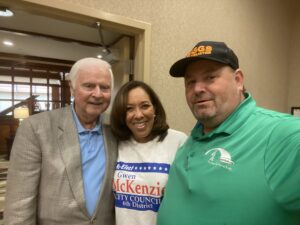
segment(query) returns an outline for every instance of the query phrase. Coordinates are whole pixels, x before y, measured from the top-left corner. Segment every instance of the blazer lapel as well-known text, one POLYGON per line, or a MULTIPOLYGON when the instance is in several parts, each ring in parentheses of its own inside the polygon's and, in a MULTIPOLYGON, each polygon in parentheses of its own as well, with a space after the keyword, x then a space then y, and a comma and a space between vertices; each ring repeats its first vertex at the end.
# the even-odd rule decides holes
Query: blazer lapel
MULTIPOLYGON (((106 156, 106 165, 105 170, 106 168, 105 174, 102 185, 101 191, 99 194, 98 202, 96 208, 95 213, 99 212, 100 205, 102 200, 107 203, 107 198, 111 203, 113 207, 113 199, 109 200, 112 195, 112 186, 113 176, 115 168, 115 164, 117 159, 118 150, 117 152, 117 141, 111 132, 110 126, 106 124, 103 123, 102 126, 103 135, 104 139, 105 150, 106 156)), ((105 206, 108 207, 110 206, 105 206)))
POLYGON ((80 147, 78 135, 76 126, 73 120, 72 112, 70 107, 66 107, 63 111, 63 115, 61 117, 60 122, 58 126, 59 131, 58 134, 59 146, 63 161, 64 162, 71 189, 73 193, 75 199, 79 206, 84 212, 88 217, 88 214, 85 203, 84 191, 83 186, 82 171, 80 151, 80 147))

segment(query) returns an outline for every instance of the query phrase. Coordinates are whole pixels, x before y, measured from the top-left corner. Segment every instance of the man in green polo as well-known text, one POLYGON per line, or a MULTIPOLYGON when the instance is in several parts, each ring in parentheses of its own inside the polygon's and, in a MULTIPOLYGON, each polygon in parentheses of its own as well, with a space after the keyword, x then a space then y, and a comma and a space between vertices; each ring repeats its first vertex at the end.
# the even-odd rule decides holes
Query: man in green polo
POLYGON ((293 225, 300 224, 300 120, 290 115, 268 110, 258 107, 250 94, 244 91, 244 78, 243 73, 239 67, 238 59, 234 52, 223 42, 204 41, 198 43, 189 53, 186 57, 174 63, 170 70, 170 74, 174 77, 184 77, 187 104, 198 121, 186 143, 178 151, 170 172, 164 198, 160 207, 158 215, 158 225, 293 225))

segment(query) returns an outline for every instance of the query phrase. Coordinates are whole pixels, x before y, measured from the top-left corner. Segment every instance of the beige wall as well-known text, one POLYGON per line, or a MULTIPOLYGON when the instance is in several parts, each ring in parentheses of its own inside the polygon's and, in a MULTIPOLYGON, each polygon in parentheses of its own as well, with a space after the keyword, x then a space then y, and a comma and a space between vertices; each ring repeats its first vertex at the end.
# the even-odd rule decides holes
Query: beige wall
MULTIPOLYGON (((167 74, 172 63, 183 56, 197 42, 201 40, 213 40, 224 41, 235 50, 240 59, 240 65, 245 74, 246 87, 252 94, 261 106, 281 111, 287 111, 288 99, 288 72, 291 67, 293 80, 296 75, 296 59, 290 66, 289 62, 291 37, 293 35, 292 47, 300 49, 299 39, 300 35, 298 31, 300 26, 300 18, 293 15, 296 11, 292 4, 295 0, 190 0, 186 1, 178 0, 85 0, 63 0, 61 1, 85 5, 85 6, 147 22, 152 23, 150 79, 151 84, 160 96, 162 101, 165 106, 171 127, 189 132, 195 122, 186 104, 184 95, 183 82, 181 78, 172 78, 167 74), (293 22, 295 17, 299 22, 293 22)), ((298 51, 294 50, 293 55, 299 57, 298 51)), ((292 90, 289 99, 294 94, 292 90)), ((296 83, 292 82, 294 85, 296 90, 296 83)))
POLYGON ((291 44, 289 61, 290 59, 289 76, 289 83, 288 102, 288 110, 290 110, 290 107, 295 106, 300 106, 300 72, 299 68, 300 64, 300 2, 297 2, 297 3, 293 9, 297 12, 294 16, 292 26, 291 44))

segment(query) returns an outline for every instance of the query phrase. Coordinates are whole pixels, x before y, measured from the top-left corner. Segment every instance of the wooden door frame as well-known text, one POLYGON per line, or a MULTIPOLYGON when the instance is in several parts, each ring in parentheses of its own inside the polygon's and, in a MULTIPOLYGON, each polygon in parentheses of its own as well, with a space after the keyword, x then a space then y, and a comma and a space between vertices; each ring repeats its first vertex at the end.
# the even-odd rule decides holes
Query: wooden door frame
POLYGON ((134 37, 134 59, 133 61, 134 67, 133 71, 135 80, 141 80, 147 83, 150 83, 150 54, 151 32, 151 24, 126 17, 105 12, 98 9, 60 1, 46 0, 28 0, 14 1, 0 0, 0 2, 12 8, 16 8, 35 13, 53 17, 74 22, 82 23, 94 21, 100 21, 103 27, 105 27, 116 32, 123 33, 134 37))

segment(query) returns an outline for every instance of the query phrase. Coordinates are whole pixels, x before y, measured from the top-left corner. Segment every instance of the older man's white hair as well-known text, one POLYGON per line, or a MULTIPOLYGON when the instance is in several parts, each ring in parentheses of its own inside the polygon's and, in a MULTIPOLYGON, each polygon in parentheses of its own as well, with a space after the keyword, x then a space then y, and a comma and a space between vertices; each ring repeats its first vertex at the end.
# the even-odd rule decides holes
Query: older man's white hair
POLYGON ((111 66, 109 63, 101 59, 89 57, 90 58, 84 58, 77 61, 72 67, 69 74, 68 73, 67 79, 70 80, 71 84, 73 89, 75 89, 75 86, 78 75, 78 72, 79 70, 87 68, 91 66, 97 66, 102 69, 104 70, 108 70, 110 74, 111 78, 111 90, 113 90, 114 80, 112 71, 111 66))

